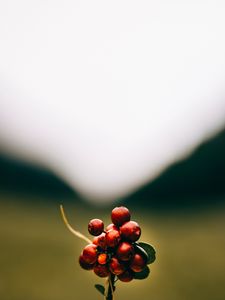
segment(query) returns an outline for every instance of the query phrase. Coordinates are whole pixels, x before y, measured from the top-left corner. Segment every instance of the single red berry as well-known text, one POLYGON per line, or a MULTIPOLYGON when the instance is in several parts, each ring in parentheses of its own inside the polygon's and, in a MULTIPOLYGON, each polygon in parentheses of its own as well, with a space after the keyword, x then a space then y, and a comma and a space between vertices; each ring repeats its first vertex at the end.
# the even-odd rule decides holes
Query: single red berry
POLYGON ((113 223, 114 224, 119 227, 120 226, 124 224, 126 222, 130 220, 130 213, 128 209, 126 207, 122 206, 120 207, 116 207, 112 210, 111 214, 111 218, 113 223))
POLYGON ((118 230, 118 227, 114 224, 113 223, 109 224, 106 228, 106 231, 108 231, 112 229, 114 229, 118 230))
POLYGON ((119 275, 118 274, 118 279, 122 281, 123 282, 130 282, 134 277, 133 271, 131 270, 126 270, 125 272, 119 275))
POLYGON ((85 260, 83 256, 83 254, 81 254, 79 258, 79 263, 82 268, 86 270, 91 270, 93 269, 95 264, 88 264, 85 260))
POLYGON ((108 257, 106 253, 103 253, 99 254, 99 255, 97 260, 99 264, 104 265, 107 263, 107 259, 108 257))
POLYGON ((125 271, 125 267, 116 257, 112 257, 112 258, 109 264, 110 271, 115 275, 119 275, 123 273, 125 271))
POLYGON ((95 274, 99 276, 100 277, 107 277, 110 273, 108 267, 106 265, 102 265, 98 264, 94 267, 94 270, 95 274))
POLYGON ((117 257, 122 261, 128 261, 133 257, 134 253, 134 249, 133 245, 128 242, 124 241, 119 244, 117 249, 116 252, 117 257))
POLYGON ((144 268, 145 267, 147 262, 146 263, 146 258, 144 258, 141 254, 137 253, 136 252, 132 259, 130 263, 130 268, 135 272, 141 272, 144 268))
POLYGON ((120 231, 121 235, 123 238, 132 242, 134 242, 138 240, 141 234, 141 229, 138 223, 133 221, 128 221, 130 222, 127 222, 120 227, 120 231))
POLYGON ((98 236, 97 236, 93 238, 92 243, 98 246, 98 236))
POLYGON ((112 229, 108 231, 107 230, 105 238, 107 246, 110 247, 114 248, 115 247, 118 245, 121 239, 119 230, 113 229, 112 229))
POLYGON ((88 226, 88 230, 91 235, 96 236, 100 235, 103 232, 104 228, 104 224, 102 220, 98 219, 93 219, 89 222, 88 226))
POLYGON ((97 246, 93 244, 90 244, 86 246, 83 251, 83 258, 86 263, 90 264, 94 264, 97 260, 98 253, 97 252, 97 246))
POLYGON ((93 241, 93 245, 94 244, 98 246, 104 250, 105 250, 107 246, 106 244, 106 240, 105 236, 106 238, 106 234, 107 233, 103 232, 98 236, 94 237, 93 241))

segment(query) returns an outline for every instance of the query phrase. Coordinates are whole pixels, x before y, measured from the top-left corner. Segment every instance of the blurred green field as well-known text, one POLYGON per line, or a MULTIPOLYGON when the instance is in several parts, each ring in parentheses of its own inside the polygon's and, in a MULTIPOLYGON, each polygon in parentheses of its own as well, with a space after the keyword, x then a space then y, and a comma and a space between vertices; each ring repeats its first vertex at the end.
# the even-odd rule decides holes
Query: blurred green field
MULTIPOLYGON (((63 300, 85 299, 95 300, 104 298, 92 287, 96 283, 104 283, 104 279, 98 278, 90 271, 81 270, 76 260, 85 243, 71 235, 65 227, 60 217, 58 205, 51 202, 20 201, 11 197, 1 195, 0 200, 0 300, 63 300)), ((128 284, 117 282, 116 300, 135 299, 170 300, 213 300, 225 300, 225 207, 219 207, 193 212, 173 212, 155 213, 137 208, 133 213, 133 218, 141 225, 143 234, 141 240, 152 243, 157 251, 157 259, 151 268, 151 273, 148 279, 141 281, 134 281, 128 284)), ((89 219, 95 217, 102 218, 106 224, 110 222, 109 216, 106 212, 80 205, 73 206, 66 203, 65 209, 72 224, 83 233, 87 232, 87 223, 89 219)))

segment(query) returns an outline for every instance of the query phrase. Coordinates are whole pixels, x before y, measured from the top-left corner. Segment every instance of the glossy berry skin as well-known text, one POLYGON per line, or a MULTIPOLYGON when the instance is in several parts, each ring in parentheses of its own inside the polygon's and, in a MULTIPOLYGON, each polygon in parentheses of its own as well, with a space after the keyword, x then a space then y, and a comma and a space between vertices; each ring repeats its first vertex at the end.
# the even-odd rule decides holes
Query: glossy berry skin
POLYGON ((107 245, 106 244, 106 234, 107 233, 103 232, 98 236, 94 237, 93 241, 93 245, 94 244, 98 246, 103 249, 106 249, 107 245))
POLYGON ((97 260, 99 264, 104 265, 108 262, 107 261, 108 257, 106 253, 102 253, 98 255, 98 259, 97 260))
POLYGON ((97 260, 98 255, 97 252, 97 246, 93 244, 90 244, 86 246, 83 251, 82 256, 83 254, 83 259, 86 263, 90 264, 94 264, 97 260))
POLYGON ((91 235, 96 236, 100 235, 103 232, 104 228, 104 224, 102 220, 98 219, 93 219, 89 222, 88 226, 88 230, 91 235))
POLYGON ((147 261, 146 263, 146 258, 145 258, 141 255, 139 253, 135 253, 135 254, 132 259, 130 263, 130 269, 134 271, 135 272, 140 272, 145 268, 147 261))
POLYGON ((113 223, 114 224, 119 227, 125 223, 126 222, 130 220, 130 214, 129 210, 125 207, 123 206, 119 206, 121 207, 116 207, 112 210, 111 215, 111 219, 113 223))
POLYGON ((106 238, 105 236, 107 246, 111 248, 112 248, 116 247, 119 243, 121 239, 119 230, 113 229, 110 230, 106 232, 106 238))
POLYGON ((138 240, 141 234, 141 229, 138 223, 134 221, 130 221, 128 222, 127 222, 120 227, 120 231, 121 235, 124 239, 129 241, 134 242, 138 240))
POLYGON ((98 246, 98 236, 97 236, 93 238, 92 243, 98 246))
POLYGON ((118 246, 117 251, 116 249, 116 254, 118 258, 122 261, 128 261, 133 257, 134 253, 134 249, 133 245, 128 242, 124 241, 126 242, 121 242, 118 246))
POLYGON ((125 267, 116 257, 112 257, 111 262, 110 260, 109 266, 111 273, 113 273, 115 275, 119 275, 123 273, 125 271, 125 267))
POLYGON ((95 264, 88 264, 85 260, 83 256, 83 254, 81 254, 79 258, 79 263, 82 268, 86 270, 91 270, 93 269, 95 264))
POLYGON ((129 282, 134 278, 133 271, 131 270, 126 270, 125 272, 119 275, 118 274, 118 279, 123 282, 129 282))
POLYGON ((119 230, 117 226, 114 224, 113 223, 109 224, 106 228, 106 231, 108 231, 112 229, 119 230))
POLYGON ((110 273, 108 267, 106 265, 102 265, 98 264, 94 267, 94 272, 97 276, 102 277, 107 277, 110 273))

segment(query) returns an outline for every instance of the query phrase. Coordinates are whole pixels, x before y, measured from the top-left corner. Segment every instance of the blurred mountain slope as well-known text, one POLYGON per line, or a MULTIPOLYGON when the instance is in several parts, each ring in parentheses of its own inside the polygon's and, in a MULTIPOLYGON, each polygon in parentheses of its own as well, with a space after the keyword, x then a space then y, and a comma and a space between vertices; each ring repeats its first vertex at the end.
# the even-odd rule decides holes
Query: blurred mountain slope
POLYGON ((0 190, 12 193, 19 194, 17 193, 28 194, 50 197, 74 197, 75 193, 66 183, 49 170, 16 159, 8 156, 4 154, 0 154, 0 190))
MULTIPOLYGON (((123 204, 148 206, 157 208, 180 207, 219 202, 225 202, 225 129, 217 135, 199 146, 194 153, 186 159, 178 162, 170 167, 157 178, 135 192, 120 200, 123 204)), ((50 171, 7 156, 4 154, 0 154, 0 190, 12 193, 18 193, 38 195, 57 198, 80 198, 76 192, 60 178, 50 171)))
POLYGON ((218 134, 218 135, 202 144, 186 159, 178 162, 171 166, 156 179, 125 198, 123 202, 131 204, 139 203, 139 205, 146 205, 158 208, 174 206, 205 204, 219 201, 225 202, 225 130, 224 130, 218 134))

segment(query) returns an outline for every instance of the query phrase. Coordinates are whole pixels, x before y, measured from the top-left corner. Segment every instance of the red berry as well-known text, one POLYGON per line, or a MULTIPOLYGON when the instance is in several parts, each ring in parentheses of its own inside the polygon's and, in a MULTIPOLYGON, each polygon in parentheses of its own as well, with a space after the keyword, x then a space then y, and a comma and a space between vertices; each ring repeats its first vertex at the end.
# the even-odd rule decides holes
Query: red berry
POLYGON ((134 242, 138 240, 141 234, 141 230, 139 225, 138 223, 133 221, 128 221, 130 222, 127 222, 120 227, 120 232, 123 238, 124 238, 132 242, 134 242))
POLYGON ((81 254, 79 258, 79 263, 82 268, 86 270, 92 270, 94 268, 94 264, 88 264, 85 260, 83 256, 83 254, 81 254))
POLYGON ((97 246, 93 244, 90 244, 86 246, 83 251, 83 258, 86 263, 90 264, 94 264, 97 260, 97 255, 98 257, 97 250, 97 246))
POLYGON ((112 258, 109 264, 110 271, 115 275, 119 275, 123 273, 125 271, 125 267, 116 257, 112 257, 112 258))
POLYGON ((92 243, 98 246, 98 236, 96 237, 94 237, 92 241, 92 243))
POLYGON ((134 277, 133 272, 130 270, 126 270, 125 272, 119 275, 118 274, 118 279, 124 282, 130 282, 134 277))
POLYGON ((99 264, 104 265, 107 263, 107 259, 108 257, 106 253, 103 253, 99 254, 99 255, 97 260, 99 264))
POLYGON ((132 259, 130 263, 130 268, 135 272, 141 272, 144 268, 146 265, 146 260, 143 256, 138 253, 135 253, 135 254, 132 259))
POLYGON ((126 242, 121 242, 118 247, 116 251, 117 256, 120 260, 125 261, 129 261, 132 257, 134 254, 134 249, 133 245, 128 242, 124 241, 126 242))
POLYGON ((112 229, 114 229, 118 230, 118 227, 112 223, 110 224, 106 227, 106 231, 108 231, 112 229))
POLYGON ((94 244, 98 246, 103 249, 106 249, 106 240, 105 236, 106 238, 106 234, 107 233, 103 232, 98 236, 94 237, 93 241, 93 245, 94 244))
POLYGON ((89 222, 88 226, 88 230, 91 235, 97 236, 101 234, 103 232, 104 228, 104 224, 102 220, 98 219, 93 219, 89 222))
POLYGON ((112 229, 106 232, 105 240, 106 238, 106 243, 108 247, 112 247, 112 248, 116 247, 119 243, 121 239, 119 230, 113 229, 112 229))
POLYGON ((113 223, 114 224, 119 227, 120 226, 124 224, 126 222, 130 220, 130 214, 129 210, 125 207, 121 206, 122 207, 116 207, 112 210, 111 214, 111 218, 113 223))
POLYGON ((100 277, 107 277, 110 273, 108 267, 105 265, 101 265, 99 264, 95 266, 94 269, 95 274, 99 276, 100 277))

